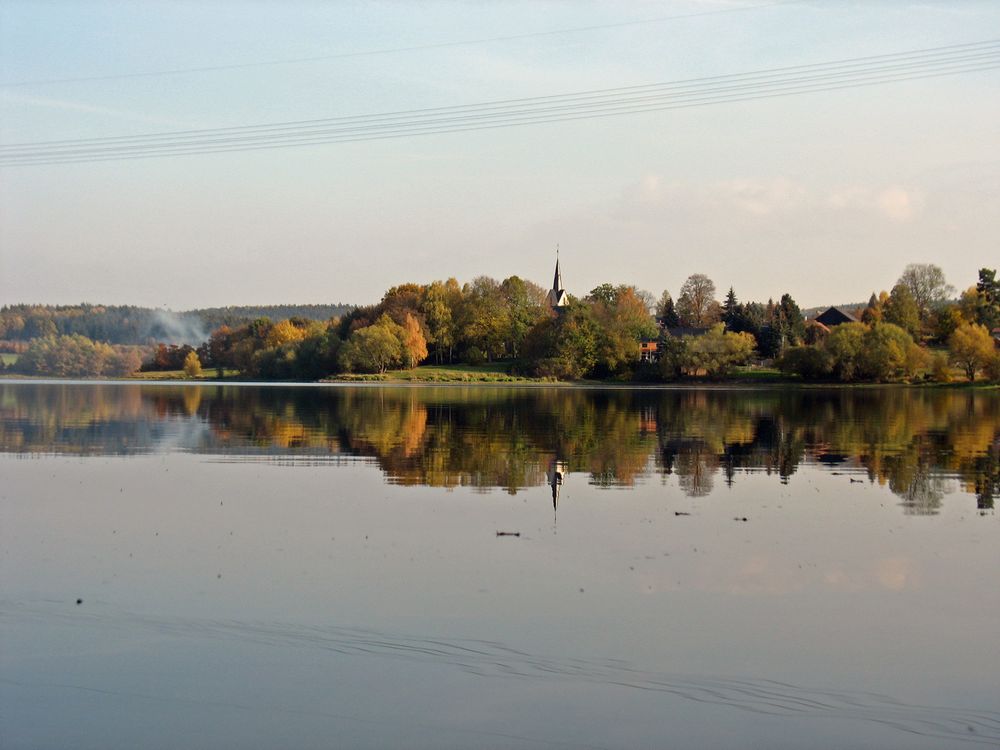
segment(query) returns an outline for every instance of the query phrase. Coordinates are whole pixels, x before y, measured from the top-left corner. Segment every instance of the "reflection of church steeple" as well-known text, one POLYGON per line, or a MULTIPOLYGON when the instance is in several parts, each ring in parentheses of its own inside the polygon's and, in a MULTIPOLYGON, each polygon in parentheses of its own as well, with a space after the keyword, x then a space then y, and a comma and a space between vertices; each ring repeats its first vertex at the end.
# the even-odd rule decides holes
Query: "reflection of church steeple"
POLYGON ((568 468, 566 463, 553 459, 550 464, 547 475, 552 494, 553 506, 554 511, 557 510, 558 502, 559 497, 564 478, 568 468))

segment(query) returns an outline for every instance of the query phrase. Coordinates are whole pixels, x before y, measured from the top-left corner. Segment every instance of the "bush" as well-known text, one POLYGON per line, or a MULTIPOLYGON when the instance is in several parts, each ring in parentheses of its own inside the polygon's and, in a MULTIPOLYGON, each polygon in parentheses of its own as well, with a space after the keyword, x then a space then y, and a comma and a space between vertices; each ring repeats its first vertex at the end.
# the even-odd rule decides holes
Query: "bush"
POLYGON ((930 376, 933 381, 939 383, 947 383, 951 381, 951 371, 948 356, 945 352, 935 352, 931 358, 931 369, 930 376))
POLYGON ((1000 351, 997 351, 987 365, 985 371, 986 377, 991 381, 1000 383, 1000 351))
POLYGON ((471 365, 481 365, 487 361, 487 356, 483 350, 476 346, 472 346, 465 350, 464 361, 471 365))
POLYGON ((799 346, 789 348, 777 363, 779 369, 786 374, 798 375, 807 380, 818 380, 830 376, 833 368, 833 357, 823 349, 813 346, 799 346))

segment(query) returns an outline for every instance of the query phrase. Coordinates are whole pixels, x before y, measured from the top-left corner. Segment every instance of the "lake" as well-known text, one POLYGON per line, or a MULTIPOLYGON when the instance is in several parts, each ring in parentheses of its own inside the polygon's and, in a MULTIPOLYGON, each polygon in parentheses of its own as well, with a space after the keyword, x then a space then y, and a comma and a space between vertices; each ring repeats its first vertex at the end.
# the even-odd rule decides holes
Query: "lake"
POLYGON ((0 739, 4 748, 944 748, 1000 745, 1000 526, 994 505, 1000 489, 1000 392, 895 388, 813 389, 279 386, 0 382, 0 739))

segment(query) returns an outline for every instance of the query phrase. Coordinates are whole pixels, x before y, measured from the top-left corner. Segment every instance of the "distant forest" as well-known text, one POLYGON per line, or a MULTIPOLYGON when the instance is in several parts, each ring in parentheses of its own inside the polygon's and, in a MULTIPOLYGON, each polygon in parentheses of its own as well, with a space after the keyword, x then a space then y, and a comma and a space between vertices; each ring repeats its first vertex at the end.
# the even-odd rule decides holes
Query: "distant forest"
POLYGON ((20 304, 0 307, 0 340, 23 341, 54 335, 81 335, 95 341, 121 345, 143 345, 156 343, 183 344, 198 344, 206 340, 211 332, 224 325, 236 327, 261 318, 274 320, 299 319, 310 321, 325 321, 345 315, 354 309, 355 305, 339 304, 239 306, 207 308, 178 312, 134 306, 113 306, 85 304, 63 306, 20 304))

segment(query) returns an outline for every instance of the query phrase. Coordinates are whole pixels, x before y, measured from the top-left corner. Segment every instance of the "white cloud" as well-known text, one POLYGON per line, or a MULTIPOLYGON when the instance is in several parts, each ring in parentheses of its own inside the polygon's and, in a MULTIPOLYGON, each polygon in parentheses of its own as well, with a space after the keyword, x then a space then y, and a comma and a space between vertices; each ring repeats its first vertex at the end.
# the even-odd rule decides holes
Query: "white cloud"
POLYGON ((852 185, 838 188, 828 194, 825 204, 836 210, 852 210, 873 213, 892 222, 907 222, 914 218, 923 204, 923 197, 920 191, 895 185, 877 187, 852 185))

